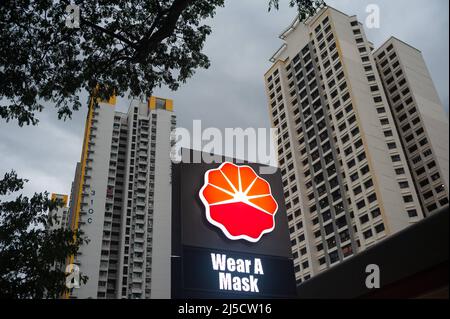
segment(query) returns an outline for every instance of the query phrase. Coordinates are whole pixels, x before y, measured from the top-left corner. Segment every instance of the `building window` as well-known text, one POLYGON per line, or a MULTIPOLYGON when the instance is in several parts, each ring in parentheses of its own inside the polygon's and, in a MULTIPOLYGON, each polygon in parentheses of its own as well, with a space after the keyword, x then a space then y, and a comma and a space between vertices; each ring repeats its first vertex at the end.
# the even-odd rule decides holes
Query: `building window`
POLYGON ((334 231, 332 223, 329 223, 331 224, 327 224, 324 228, 325 230, 325 234, 328 235, 332 233, 334 231))
POLYGON ((431 191, 429 191, 425 193, 424 192, 423 197, 426 199, 428 199, 432 197, 433 196, 433 192, 431 191))
POLYGON ((417 210, 415 209, 411 209, 407 211, 408 215, 410 218, 417 217, 418 215, 417 210))
POLYGON ((363 235, 366 240, 373 236, 372 230, 370 229, 366 231, 363 233, 363 235))
POLYGON ((365 188, 367 189, 373 186, 373 181, 370 179, 365 182, 364 183, 365 188))
POLYGON ((407 196, 403 196, 403 199, 405 203, 409 203, 413 202, 413 197, 410 195, 405 195, 407 196))
POLYGON ((407 181, 401 181, 403 182, 399 182, 399 185, 401 189, 405 189, 409 187, 409 185, 407 181))
POLYGON ((368 173, 369 173, 369 168, 367 165, 365 166, 360 170, 362 175, 364 175, 368 173))
POLYGON ((363 200, 361 200, 356 204, 358 209, 361 209, 365 207, 365 201, 363 200))
POLYGON ((351 146, 347 148, 347 150, 346 148, 344 152, 346 156, 349 156, 352 152, 352 147, 351 146))
POLYGON ((393 155, 395 156, 391 156, 391 158, 393 162, 397 162, 401 161, 401 159, 399 155, 393 155))
POLYGON ((440 174, 438 173, 436 173, 432 175, 431 178, 434 182, 435 181, 439 179, 440 178, 440 174))
POLYGON ((330 263, 332 264, 338 261, 339 260, 339 256, 337 251, 333 251, 333 252, 329 254, 330 263))
POLYGON ((424 129, 422 128, 420 128, 416 130, 416 135, 419 136, 423 133, 424 133, 424 129))
POLYGON ((349 161, 348 160, 347 165, 349 169, 355 166, 356 165, 356 161, 353 159, 349 161))
POLYGON ((363 224, 367 223, 369 220, 369 218, 367 214, 366 214, 360 217, 360 223, 363 224))
POLYGON ((428 149, 423 152, 423 153, 425 157, 427 157, 432 155, 432 151, 429 149, 428 149))
POLYGON ((325 257, 321 257, 320 259, 319 257, 319 265, 322 265, 326 263, 326 261, 325 257))
POLYGON ((359 186, 353 189, 353 191, 355 196, 361 193, 362 192, 362 188, 363 187, 359 186))
POLYGON ((423 167, 421 167, 416 170, 416 175, 419 176, 425 173, 425 168, 423 167))
POLYGON ((395 149, 397 148, 395 147, 397 147, 395 142, 391 142, 387 144, 387 145, 390 150, 395 149))
POLYGON ((375 96, 374 98, 374 102, 377 103, 381 103, 382 102, 382 98, 379 96, 375 96))
POLYGON ((375 209, 371 211, 372 218, 375 218, 381 215, 380 209, 378 208, 375 209))
POLYGON ((331 219, 332 215, 331 217, 331 213, 329 210, 323 213, 322 214, 323 223, 324 223, 331 219))
POLYGON ((357 157, 360 163, 362 161, 366 158, 365 152, 362 152, 362 153, 357 156, 357 157))
POLYGON ((431 161, 428 165, 427 163, 427 167, 430 169, 435 167, 436 165, 437 164, 433 161, 431 161))
POLYGON ((375 229, 376 233, 380 233, 384 231, 385 229, 385 227, 383 223, 380 224, 375 226, 375 229))

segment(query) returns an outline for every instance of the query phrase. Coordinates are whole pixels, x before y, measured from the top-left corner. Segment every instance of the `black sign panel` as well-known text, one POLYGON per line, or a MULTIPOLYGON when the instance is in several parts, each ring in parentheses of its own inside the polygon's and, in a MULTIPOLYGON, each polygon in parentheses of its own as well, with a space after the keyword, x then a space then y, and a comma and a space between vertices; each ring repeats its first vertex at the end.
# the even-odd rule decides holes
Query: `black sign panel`
POLYGON ((252 254, 247 254, 225 251, 188 247, 183 248, 183 284, 186 296, 193 298, 285 298, 295 296, 295 285, 293 285, 294 272, 291 259, 252 254))
POLYGON ((205 213, 205 206, 200 197, 199 193, 205 183, 205 173, 209 170, 219 168, 223 162, 236 162, 232 159, 217 157, 215 164, 182 162, 173 166, 172 216, 172 227, 173 231, 172 242, 172 294, 174 298, 282 298, 295 296, 295 279, 286 211, 284 203, 283 190, 280 171, 276 168, 272 174, 260 174, 262 165, 253 163, 236 163, 251 167, 256 174, 269 183, 272 196, 279 208, 274 216, 275 226, 271 232, 265 233, 257 242, 251 242, 243 239, 232 240, 225 235, 223 231, 209 222, 205 213), (226 258, 226 269, 212 267, 212 254, 219 254, 217 258, 226 258), (248 267, 258 267, 261 263, 263 270, 263 275, 258 271, 250 271, 248 267), (219 277, 222 276, 222 288, 219 277), (246 267, 244 273, 241 267, 246 267))

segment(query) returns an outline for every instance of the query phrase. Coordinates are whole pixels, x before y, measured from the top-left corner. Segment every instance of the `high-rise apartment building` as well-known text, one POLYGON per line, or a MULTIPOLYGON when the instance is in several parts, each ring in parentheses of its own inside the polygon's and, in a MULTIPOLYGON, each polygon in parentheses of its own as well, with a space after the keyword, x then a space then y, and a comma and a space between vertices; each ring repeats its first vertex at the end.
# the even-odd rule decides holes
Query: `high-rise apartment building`
POLYGON ((279 129, 278 144, 279 163, 281 167, 291 238, 297 284, 366 249, 382 239, 407 227, 424 217, 405 153, 386 97, 373 54, 373 45, 367 39, 362 25, 355 16, 350 16, 330 7, 323 7, 313 16, 301 23, 297 18, 280 36, 284 43, 271 59, 273 65, 265 75, 266 92, 269 99, 269 108, 273 126, 279 129))
POLYGON ((374 54, 379 72, 403 146, 424 213, 428 215, 439 208, 448 205, 449 199, 449 127, 448 116, 445 112, 423 58, 420 51, 405 43, 395 38, 391 38, 376 50, 374 54))
POLYGON ((92 98, 86 124, 81 161, 77 166, 75 179, 72 185, 71 211, 71 224, 73 228, 82 230, 90 242, 80 247, 79 254, 69 261, 78 265, 82 274, 89 277, 87 283, 72 291, 70 298, 170 298, 171 288, 171 168, 170 152, 171 148, 171 132, 176 124, 172 100, 152 97, 146 102, 132 101, 127 113, 118 112, 115 108, 115 99, 95 105, 92 98))

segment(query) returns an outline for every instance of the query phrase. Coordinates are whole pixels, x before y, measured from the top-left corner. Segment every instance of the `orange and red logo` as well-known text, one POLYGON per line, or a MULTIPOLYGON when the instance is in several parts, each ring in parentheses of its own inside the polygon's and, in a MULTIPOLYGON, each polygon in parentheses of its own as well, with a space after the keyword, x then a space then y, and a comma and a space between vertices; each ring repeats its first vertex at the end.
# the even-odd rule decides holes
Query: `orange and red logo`
POLYGON ((257 175, 251 167, 247 166, 238 166, 229 162, 225 162, 219 168, 208 170, 205 174, 205 183, 198 194, 205 207, 207 220, 212 224, 221 229, 228 239, 235 240, 243 239, 252 242, 258 242, 263 235, 272 231, 275 227, 275 215, 278 209, 278 205, 272 195, 270 186, 268 182, 257 175))

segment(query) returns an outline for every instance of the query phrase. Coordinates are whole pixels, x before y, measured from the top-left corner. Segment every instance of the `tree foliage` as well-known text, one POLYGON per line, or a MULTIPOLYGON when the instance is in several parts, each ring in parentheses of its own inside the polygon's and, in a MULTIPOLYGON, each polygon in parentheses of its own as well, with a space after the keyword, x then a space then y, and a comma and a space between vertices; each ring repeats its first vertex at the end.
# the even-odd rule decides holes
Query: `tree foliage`
MULTIPOLYGON (((300 21, 304 21, 305 20, 310 16, 314 15, 321 7, 325 5, 325 1, 323 0, 289 0, 289 3, 290 7, 297 7, 300 21)), ((279 0, 269 0, 269 11, 273 8, 277 9, 278 11, 279 7, 279 0)))
MULTIPOLYGON (((59 201, 50 201, 47 192, 41 193, 36 193, 30 198, 20 195, 13 199, 7 199, 14 196, 14 193, 21 191, 26 180, 19 178, 16 173, 13 171, 4 175, 0 182, 0 298, 56 298, 60 296, 66 291, 64 270, 56 265, 65 265, 66 258, 76 254, 80 245, 86 240, 80 232, 50 227, 57 219, 49 219, 47 213, 63 204, 59 201)), ((87 277, 82 276, 82 281, 86 283, 87 277)))
POLYGON ((209 68, 209 58, 202 51, 206 38, 211 32, 211 27, 200 23, 205 19, 214 16, 216 7, 224 5, 224 0, 109 0, 71 1, 80 7, 80 29, 66 27, 68 0, 6 0, 0 7, 0 116, 7 121, 15 119, 19 125, 37 123, 36 113, 43 109, 42 101, 49 101, 55 104, 60 118, 67 118, 82 105, 78 96, 82 89, 92 93, 99 83, 103 85, 97 94, 104 98, 116 94, 122 96, 128 91, 131 96, 150 95, 155 87, 163 85, 175 90, 191 76, 197 68, 209 68))
MULTIPOLYGON (((20 126, 39 123, 35 113, 43 110, 43 101, 55 104, 59 117, 65 119, 82 106, 78 95, 83 89, 90 93, 94 92, 104 100, 114 94, 122 96, 128 91, 130 98, 142 95, 150 96, 154 88, 164 85, 174 90, 192 76, 197 68, 209 68, 209 59, 202 51, 206 38, 211 32, 211 27, 200 22, 214 16, 216 8, 224 5, 224 0, 93 0, 89 1, 75 0, 4 0, 0 8, 0 117, 7 121, 15 119, 20 126), (69 17, 66 9, 71 3, 80 7, 80 28, 66 27, 66 21, 69 17)), ((314 13, 323 4, 324 0, 290 0, 290 7, 297 6, 301 20, 314 13)), ((279 8, 279 0, 269 0, 269 10, 279 8)))

